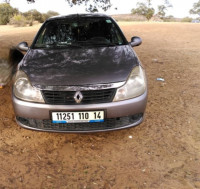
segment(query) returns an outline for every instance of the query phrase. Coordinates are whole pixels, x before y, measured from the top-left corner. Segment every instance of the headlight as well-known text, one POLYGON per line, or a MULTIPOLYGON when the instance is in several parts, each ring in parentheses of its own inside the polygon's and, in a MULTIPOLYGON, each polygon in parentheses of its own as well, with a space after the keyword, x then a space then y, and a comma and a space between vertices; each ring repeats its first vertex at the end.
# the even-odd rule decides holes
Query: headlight
POLYGON ((13 91, 15 96, 20 99, 25 100, 23 101, 28 101, 44 103, 44 100, 41 94, 40 90, 37 89, 31 85, 27 76, 23 71, 18 71, 16 74, 14 81, 13 91))
POLYGON ((145 73, 141 66, 136 66, 132 71, 126 83, 122 87, 118 88, 114 99, 113 101, 120 101, 130 99, 141 95, 145 92, 146 88, 146 80, 145 73))

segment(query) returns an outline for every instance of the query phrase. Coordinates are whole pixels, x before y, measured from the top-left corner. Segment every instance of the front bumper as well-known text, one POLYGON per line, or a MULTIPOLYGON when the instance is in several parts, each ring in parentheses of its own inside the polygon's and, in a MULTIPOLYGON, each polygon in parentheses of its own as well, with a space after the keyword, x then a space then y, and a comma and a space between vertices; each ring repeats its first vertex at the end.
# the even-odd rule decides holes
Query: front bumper
POLYGON ((17 122, 22 127, 34 130, 46 131, 59 132, 80 132, 78 133, 87 132, 95 132, 115 130, 121 129, 138 125, 143 121, 143 116, 145 111, 147 100, 147 91, 142 95, 132 99, 123 101, 106 103, 98 104, 76 105, 55 105, 27 102, 17 99, 13 94, 13 104, 17 122), (101 123, 81 123, 77 124, 73 123, 69 124, 51 124, 51 118, 50 111, 94 111, 97 110, 105 110, 106 113, 105 122, 101 123))

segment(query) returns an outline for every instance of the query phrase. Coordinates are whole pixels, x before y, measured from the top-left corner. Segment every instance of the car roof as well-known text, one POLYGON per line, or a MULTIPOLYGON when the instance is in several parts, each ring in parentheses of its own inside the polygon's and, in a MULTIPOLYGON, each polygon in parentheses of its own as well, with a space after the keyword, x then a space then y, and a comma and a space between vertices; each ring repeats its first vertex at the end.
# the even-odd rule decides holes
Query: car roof
POLYGON ((101 14, 97 13, 99 14, 95 13, 91 13, 93 14, 76 14, 62 15, 51 17, 47 19, 47 21, 54 20, 58 20, 68 18, 77 18, 80 17, 78 18, 83 17, 104 17, 111 18, 111 17, 105 14, 101 14))

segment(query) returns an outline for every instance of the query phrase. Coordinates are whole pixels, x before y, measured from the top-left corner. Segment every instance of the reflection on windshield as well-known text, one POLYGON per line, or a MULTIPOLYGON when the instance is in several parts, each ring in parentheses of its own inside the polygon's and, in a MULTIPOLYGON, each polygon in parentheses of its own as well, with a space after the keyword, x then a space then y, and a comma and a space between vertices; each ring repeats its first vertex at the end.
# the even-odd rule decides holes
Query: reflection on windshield
POLYGON ((114 23, 110 19, 106 18, 78 18, 75 20, 69 19, 52 21, 48 21, 40 33, 34 45, 34 48, 66 47, 78 47, 90 45, 95 46, 109 46, 120 45, 124 44, 123 38, 114 23))

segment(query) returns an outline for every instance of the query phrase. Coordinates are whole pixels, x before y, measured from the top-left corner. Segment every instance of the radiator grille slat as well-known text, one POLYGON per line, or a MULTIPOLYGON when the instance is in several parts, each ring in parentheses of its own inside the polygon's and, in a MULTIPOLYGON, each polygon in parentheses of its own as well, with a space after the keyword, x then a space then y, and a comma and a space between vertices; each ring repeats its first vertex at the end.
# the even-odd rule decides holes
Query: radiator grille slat
POLYGON ((81 103, 76 103, 75 99, 74 101, 74 96, 76 92, 77 91, 57 91, 43 90, 42 93, 43 96, 45 101, 47 104, 62 105, 69 105, 84 104, 88 104, 103 103, 107 103, 112 101, 116 92, 116 89, 105 89, 101 90, 97 90, 85 91, 81 91, 81 92, 83 96, 83 101, 82 99, 81 103))

